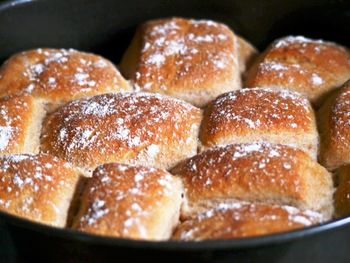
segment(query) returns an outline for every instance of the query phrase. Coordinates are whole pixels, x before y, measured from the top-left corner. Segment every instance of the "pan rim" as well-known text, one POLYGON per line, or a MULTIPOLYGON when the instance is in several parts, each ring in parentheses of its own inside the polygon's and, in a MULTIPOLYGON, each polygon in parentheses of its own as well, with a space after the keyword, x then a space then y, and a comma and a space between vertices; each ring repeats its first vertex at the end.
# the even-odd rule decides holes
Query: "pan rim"
MULTIPOLYGON (((0 210, 0 226, 5 224, 5 228, 15 226, 38 233, 41 233, 51 237, 61 238, 72 241, 83 242, 88 244, 108 246, 117 246, 144 249, 170 250, 193 251, 203 251, 209 249, 240 249, 252 247, 264 246, 287 242, 314 236, 318 234, 325 234, 331 231, 339 230, 339 229, 350 226, 350 217, 346 217, 333 220, 321 224, 286 232, 255 237, 239 238, 222 240, 224 239, 199 241, 156 241, 136 240, 112 237, 95 235, 81 232, 77 230, 66 228, 59 228, 43 224, 13 215, 0 210)), ((0 5, 0 12, 4 12, 8 9, 21 5, 42 1, 43 0, 4 0, 0 5)))
POLYGON ((242 249, 252 247, 258 247, 283 243, 314 236, 318 234, 325 234, 330 231, 338 230, 344 227, 350 226, 350 217, 345 217, 333 220, 317 225, 306 227, 291 231, 267 235, 252 237, 229 239, 206 240, 200 241, 179 241, 171 240, 159 241, 139 240, 120 238, 108 236, 103 236, 82 232, 74 229, 66 228, 60 228, 32 221, 0 210, 0 221, 6 226, 13 226, 28 230, 51 237, 60 238, 70 241, 81 242, 88 244, 107 246, 114 246, 144 249, 170 250, 193 251, 201 251, 209 249, 242 249))

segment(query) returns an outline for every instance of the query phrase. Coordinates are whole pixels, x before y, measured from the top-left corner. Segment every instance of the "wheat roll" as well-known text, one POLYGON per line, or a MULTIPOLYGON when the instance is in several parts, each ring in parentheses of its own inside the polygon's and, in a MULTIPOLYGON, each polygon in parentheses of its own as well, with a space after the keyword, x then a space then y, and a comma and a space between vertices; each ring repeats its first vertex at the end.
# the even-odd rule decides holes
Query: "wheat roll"
POLYGON ((349 102, 350 98, 350 80, 343 85, 339 92, 330 97, 320 109, 318 115, 319 129, 321 138, 320 157, 319 155, 320 163, 329 169, 333 170, 339 167, 350 163, 350 106, 349 102))
POLYGON ((350 165, 346 165, 339 168, 335 171, 335 176, 337 187, 334 196, 335 216, 338 217, 342 217, 350 215, 350 165))
POLYGON ((329 92, 343 84, 346 80, 350 78, 350 55, 349 50, 342 46, 335 43, 319 40, 315 40, 299 36, 289 36, 277 40, 270 45, 261 55, 250 69, 245 83, 247 87, 281 87, 299 92, 305 95, 312 103, 318 107, 322 102, 329 92))
POLYGON ((0 95, 24 93, 29 93, 36 97, 44 99, 54 108, 73 99, 105 93, 112 92, 131 91, 131 87, 128 82, 124 79, 112 63, 102 57, 89 53, 81 52, 71 49, 67 50, 63 49, 55 49, 39 48, 18 53, 9 58, 0 69, 0 95))
POLYGON ((173 235, 173 239, 188 241, 198 241, 212 239, 225 239, 240 238, 264 235, 287 231, 309 226, 322 222, 323 218, 321 214, 310 210, 303 210, 290 206, 281 206, 266 204, 255 204, 243 203, 225 204, 223 203, 216 208, 205 211, 180 224, 173 235))
POLYGON ((73 227, 82 231, 102 235, 136 239, 161 240, 168 239, 171 235, 173 229, 179 220, 179 214, 183 191, 181 181, 164 170, 137 166, 132 166, 114 163, 100 166, 94 171, 93 176, 89 181, 83 193, 81 207, 73 227))
POLYGON ((192 105, 174 98, 152 93, 126 93, 122 94, 105 94, 86 99, 82 99, 69 103, 52 114, 44 121, 41 145, 41 151, 58 156, 80 167, 93 170, 97 165, 110 162, 118 162, 158 167, 167 169, 173 166, 181 160, 195 155, 197 151, 197 139, 201 114, 200 110, 192 105))
POLYGON ((20 154, 12 155, 0 156, 0 210, 44 224, 59 227, 65 227, 67 218, 68 211, 75 189, 77 183, 80 176, 80 172, 69 164, 52 156, 44 154, 36 155, 20 154))
POLYGON ((238 59, 238 46, 236 36, 227 26, 213 21, 176 18, 166 18, 168 19, 151 20, 141 25, 138 29, 120 64, 121 71, 131 79, 137 90, 167 94, 184 100, 200 107, 204 105, 209 101, 222 93, 240 88, 240 75, 238 59))
POLYGON ((203 119, 200 131, 200 139, 203 150, 218 145, 224 145, 238 143, 245 143, 255 141, 265 141, 273 143, 293 146, 302 149, 315 159, 317 158, 319 139, 316 124, 314 112, 308 100, 296 92, 285 90, 266 89, 244 89, 223 94, 208 104, 204 111, 203 119))
POLYGON ((238 54, 239 68, 241 75, 241 79, 245 80, 247 70, 248 70, 258 55, 258 50, 249 42, 244 38, 241 36, 236 35, 238 47, 238 54))
POLYGON ((35 99, 29 95, 25 94, 23 95, 11 95, 0 98, 0 155, 4 154, 25 153, 38 153, 39 149, 39 141, 42 121, 45 115, 44 103, 42 101, 35 99))
POLYGON ((224 147, 212 148, 181 163, 172 170, 173 174, 177 175, 183 180, 185 189, 185 200, 181 214, 184 218, 205 208, 214 206, 224 201, 236 201, 263 202, 281 205, 291 205, 301 209, 308 209, 320 212, 328 219, 332 216, 333 208, 332 196, 333 192, 333 184, 331 175, 307 154, 301 150, 283 145, 264 143, 232 144, 224 147))

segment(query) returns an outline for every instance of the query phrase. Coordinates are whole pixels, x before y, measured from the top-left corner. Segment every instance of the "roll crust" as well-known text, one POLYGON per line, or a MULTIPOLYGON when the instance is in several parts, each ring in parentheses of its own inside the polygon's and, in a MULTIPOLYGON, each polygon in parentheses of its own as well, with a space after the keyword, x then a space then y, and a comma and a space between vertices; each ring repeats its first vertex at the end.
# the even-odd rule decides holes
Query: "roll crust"
POLYGON ((242 80, 244 80, 246 76, 246 72, 250 67, 258 55, 258 50, 250 43, 247 40, 240 36, 236 35, 237 39, 239 60, 239 68, 241 75, 242 80))
POLYGON ((348 50, 340 45, 330 42, 310 39, 300 36, 289 36, 277 40, 270 45, 260 56, 249 71, 248 76, 245 83, 247 87, 273 87, 291 89, 299 92, 305 95, 314 105, 319 106, 330 91, 342 85, 346 80, 350 78, 350 54, 348 50))
POLYGON ((14 55, 5 62, 0 69, 0 96, 11 94, 25 93, 29 93, 38 98, 45 99, 54 108, 64 103, 78 98, 111 92, 131 91, 131 86, 121 75, 111 62, 99 56, 70 49, 36 49, 22 52, 14 55))
POLYGON ((170 18, 148 21, 139 27, 129 48, 126 52, 121 62, 120 67, 123 73, 132 80, 137 90, 161 93, 179 98, 200 107, 218 95, 222 93, 240 88, 240 82, 238 58, 238 46, 236 37, 228 27, 222 24, 211 21, 201 20, 193 20, 178 18, 170 18))
POLYGON ((350 109, 349 101, 350 99, 350 81, 347 81, 335 96, 330 97, 318 112, 319 128, 321 138, 320 157, 320 163, 329 169, 333 170, 339 167, 350 163, 350 115, 349 117, 350 109))
POLYGON ((34 155, 19 154, 15 155, 0 156, 0 210, 41 223, 63 228, 66 224, 67 215, 71 200, 74 193, 76 184, 80 176, 80 172, 67 163, 55 157, 46 154, 34 155))
POLYGON ((182 185, 180 180, 163 170, 138 166, 132 166, 114 163, 100 166, 95 170, 93 176, 88 183, 83 195, 81 208, 73 227, 82 231, 102 235, 139 239, 161 240, 169 238, 175 225, 179 219, 179 213, 182 196, 182 185))
POLYGON ((208 210, 180 224, 174 234, 173 239, 189 241, 191 240, 198 241, 209 239, 223 239, 240 238, 271 234, 280 232, 289 231, 319 223, 323 221, 322 214, 308 210, 301 210, 291 206, 281 206, 265 204, 258 204, 236 203, 230 205, 222 204, 217 208, 208 210))
POLYGON ((127 93, 123 94, 108 94, 100 95, 87 99, 83 99, 72 102, 59 109, 47 118, 44 123, 41 144, 41 151, 58 156, 83 168, 94 169, 97 165, 110 162, 118 162, 151 166, 162 168, 170 168, 180 161, 196 154, 197 150, 197 139, 201 114, 200 110, 192 105, 176 99, 157 94, 145 93, 127 93))
POLYGON ((45 114, 44 105, 41 101, 35 99, 31 96, 27 94, 22 95, 13 95, 0 98, 0 155, 4 154, 25 153, 38 153, 39 149, 39 140, 42 120, 45 114))
POLYGON ((209 104, 205 109, 200 131, 200 140, 202 144, 202 150, 218 145, 224 145, 238 143, 245 143, 255 141, 265 141, 274 143, 294 146, 303 150, 315 159, 317 158, 318 148, 318 136, 314 112, 308 100, 298 93, 286 90, 266 89, 244 89, 223 94, 209 104))
POLYGON ((341 217, 350 215, 350 165, 346 165, 341 167, 336 170, 337 188, 334 197, 335 214, 337 217, 341 217))
POLYGON ((295 206, 301 209, 308 209, 321 212, 327 220, 331 217, 333 210, 332 198, 333 192, 333 184, 331 175, 303 151, 288 146, 265 143, 248 143, 231 145, 210 149, 179 164, 171 172, 183 179, 185 190, 185 201, 182 211, 182 217, 186 218, 191 214, 223 202, 240 200, 252 202, 261 202, 295 206))

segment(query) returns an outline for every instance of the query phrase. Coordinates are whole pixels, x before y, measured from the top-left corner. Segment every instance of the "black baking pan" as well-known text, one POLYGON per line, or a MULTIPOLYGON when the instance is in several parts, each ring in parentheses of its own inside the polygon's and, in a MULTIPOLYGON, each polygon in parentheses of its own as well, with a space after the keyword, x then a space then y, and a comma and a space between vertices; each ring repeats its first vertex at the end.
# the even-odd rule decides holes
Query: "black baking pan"
MULTIPOLYGON (((299 34, 314 38, 321 38, 334 41, 350 47, 350 0, 312 0, 308 1, 296 0, 272 0, 268 1, 256 0, 163 0, 94 0, 44 0, 30 1, 26 0, 8 1, 0 1, 0 61, 3 61, 12 54, 21 50, 38 47, 74 48, 97 53, 106 57, 117 64, 130 41, 137 25, 145 20, 162 17, 177 16, 212 19, 226 23, 237 33, 248 39, 261 50, 275 38, 291 34, 299 34)), ((328 223, 291 232, 252 238, 228 240, 219 240, 199 242, 150 242, 101 237, 86 234, 67 229, 57 229, 34 223, 0 212, 0 258, 4 262, 190 262, 277 262, 281 263, 322 262, 350 262, 350 218, 339 219, 328 223)))

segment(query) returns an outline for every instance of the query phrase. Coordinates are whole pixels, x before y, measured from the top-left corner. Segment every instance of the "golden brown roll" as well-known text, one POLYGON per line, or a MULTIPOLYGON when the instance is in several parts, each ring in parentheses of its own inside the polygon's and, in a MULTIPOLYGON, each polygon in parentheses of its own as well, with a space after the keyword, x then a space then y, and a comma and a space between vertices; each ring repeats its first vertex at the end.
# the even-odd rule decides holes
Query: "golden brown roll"
POLYGON ((208 104, 204 111, 204 115, 200 131, 200 138, 203 149, 218 145, 224 145, 238 143, 244 143, 256 141, 266 141, 274 143, 294 146, 303 150, 315 159, 317 158, 318 144, 318 136, 314 112, 308 100, 299 94, 288 90, 276 90, 275 89, 243 89, 223 94, 208 104))
POLYGON ((338 93, 329 98, 320 109, 318 113, 318 121, 321 140, 320 154, 319 159, 321 164, 327 168, 333 170, 339 167, 350 163, 350 106, 349 102, 350 98, 350 80, 343 85, 343 86, 338 93))
POLYGON ((339 217, 346 216, 350 215, 350 165, 346 165, 337 169, 336 174, 337 188, 334 196, 335 214, 335 215, 339 217))
POLYGON ((77 216, 73 227, 79 230, 100 235, 106 235, 126 238, 158 240, 168 239, 171 235, 173 229, 179 219, 179 213, 182 197, 182 185, 180 180, 163 170, 138 166, 132 166, 114 163, 100 166, 95 170, 84 191, 80 210, 77 216))
POLYGON ((238 46, 236 37, 228 27, 222 24, 211 21, 201 20, 193 20, 178 18, 168 18, 149 21, 139 27, 133 39, 120 64, 121 71, 133 82, 137 90, 161 93, 179 98, 198 106, 202 106, 219 94, 240 88, 240 76, 238 58, 238 46))
POLYGON ((185 200, 182 211, 182 217, 184 218, 205 208, 214 206, 224 201, 233 201, 238 200, 252 202, 263 202, 284 205, 291 205, 303 209, 308 209, 321 212, 327 220, 331 217, 333 209, 333 184, 331 175, 321 166, 304 152, 298 149, 286 146, 267 143, 248 143, 231 145, 223 147, 212 148, 181 163, 172 170, 173 174, 177 175, 183 180, 185 189, 185 200))
POLYGON ((338 87, 350 78, 350 53, 346 48, 331 42, 327 42, 320 40, 316 40, 305 38, 301 36, 289 36, 277 40, 271 44, 250 69, 246 81, 246 87, 273 87, 289 89, 297 91, 308 97, 312 103, 319 107, 320 104, 330 91, 338 87))
POLYGON ((173 239, 189 241, 191 240, 198 241, 209 239, 223 239, 240 238, 263 235, 292 230, 299 228, 305 227, 322 222, 323 218, 321 214, 310 210, 303 210, 290 206, 281 206, 265 204, 259 204, 235 203, 230 205, 224 204, 220 204, 217 208, 208 210, 180 224, 173 235, 173 239))
POLYGON ((78 166, 89 169, 94 169, 97 165, 109 162, 118 162, 151 166, 168 169, 180 161, 197 153, 197 139, 201 114, 199 109, 183 101, 158 94, 146 93, 126 93, 124 94, 108 94, 100 95, 87 99, 82 99, 69 103, 52 114, 44 121, 41 145, 41 150, 59 157, 73 163, 78 166))
POLYGON ((107 60, 99 56, 70 49, 36 49, 19 53, 12 56, 4 63, 0 69, 0 96, 15 93, 29 93, 36 97, 44 99, 50 103, 53 108, 68 101, 82 97, 90 96, 110 92, 130 91, 131 87, 127 81, 123 78, 115 67, 107 60))
POLYGON ((19 154, 15 155, 0 156, 0 210, 41 223, 63 228, 66 224, 67 215, 71 200, 73 196, 78 179, 80 175, 79 171, 74 168, 69 164, 55 157, 46 154, 34 155, 19 154))
POLYGON ((241 74, 241 78, 244 79, 246 74, 246 72, 250 67, 251 65, 258 55, 258 50, 250 43, 247 40, 240 36, 236 35, 238 47, 238 53, 239 69, 241 74))
POLYGON ((29 95, 13 95, 0 98, 0 154, 21 153, 37 153, 39 150, 39 143, 41 124, 45 114, 44 105, 41 101, 35 99, 29 95))

